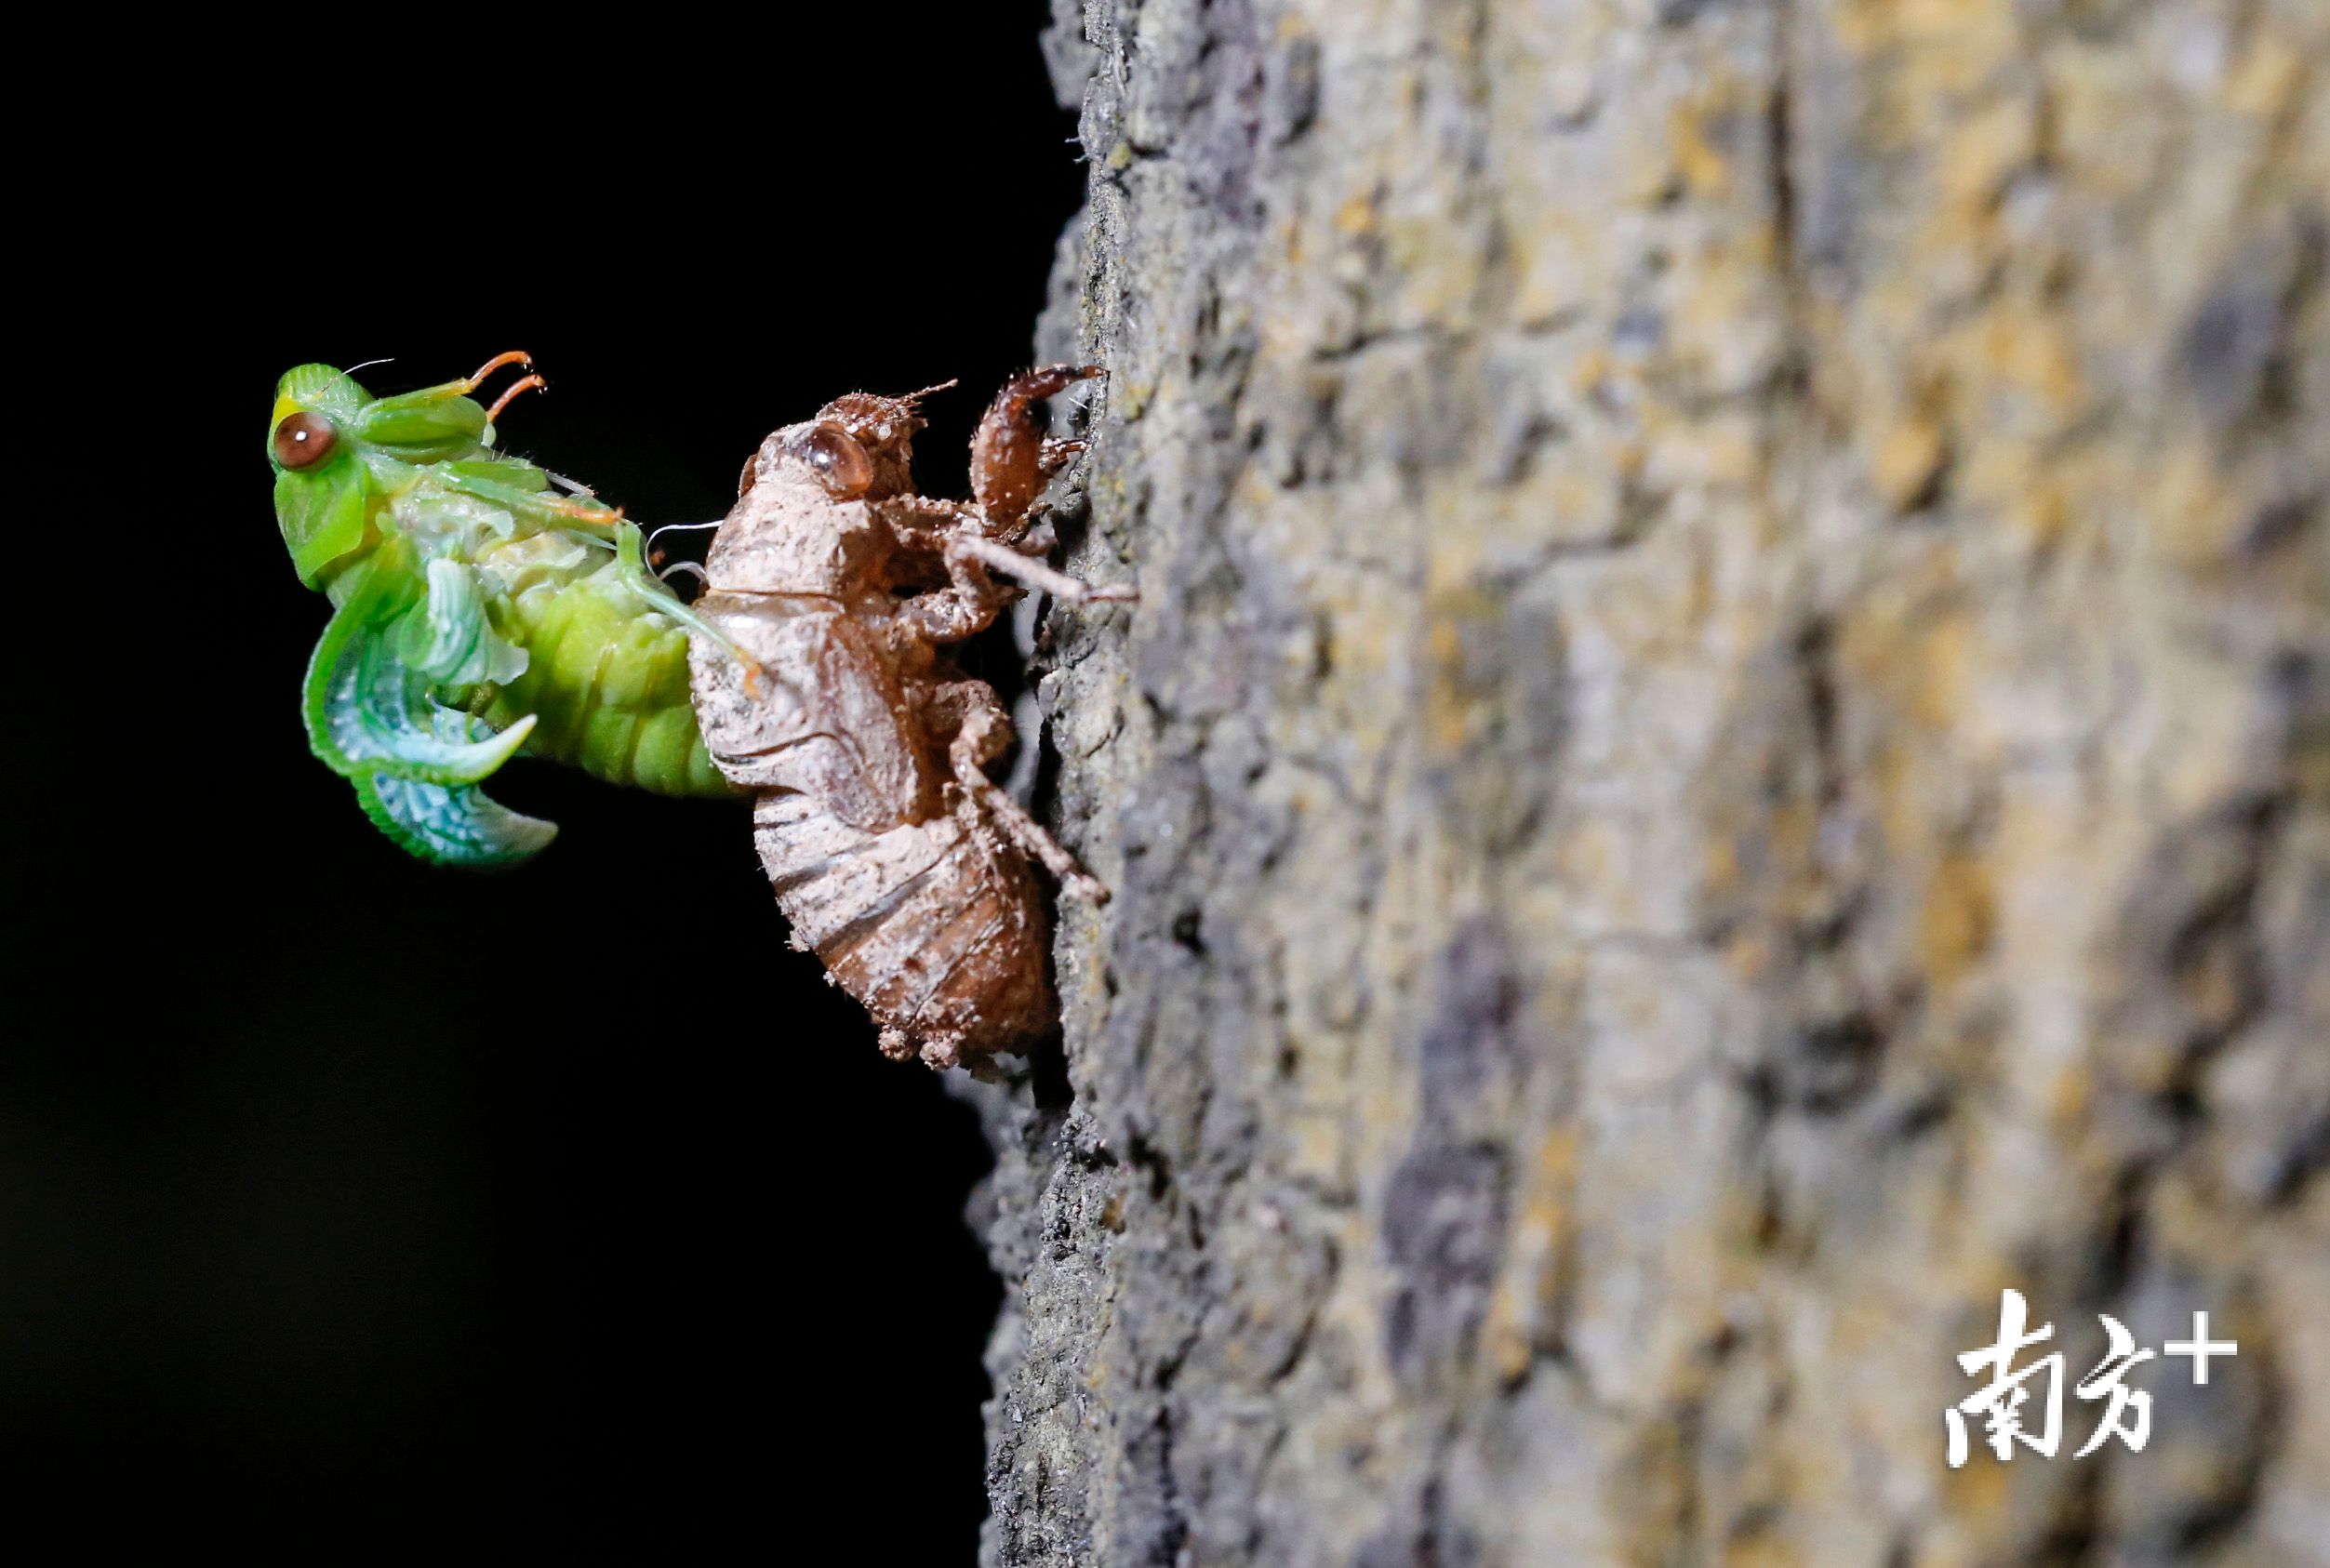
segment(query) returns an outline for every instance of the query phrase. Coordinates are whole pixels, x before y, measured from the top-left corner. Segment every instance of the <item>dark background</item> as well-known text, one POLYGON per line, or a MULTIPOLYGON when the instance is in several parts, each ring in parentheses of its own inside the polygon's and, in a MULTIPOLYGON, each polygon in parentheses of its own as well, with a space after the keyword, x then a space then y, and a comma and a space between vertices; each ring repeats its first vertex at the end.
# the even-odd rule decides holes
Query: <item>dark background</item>
POLYGON ((492 793, 564 829, 536 864, 491 878, 404 859, 304 747, 295 694, 328 607, 294 579, 271 516, 264 416, 283 368, 395 356, 362 377, 376 393, 444 379, 521 346, 553 383, 504 415, 503 444, 586 482, 646 523, 717 518, 758 438, 851 387, 898 392, 960 376, 920 445, 925 489, 962 494, 965 441, 988 392, 1025 361, 1055 240, 1084 184, 1035 43, 1043 5, 771 15, 758 22, 636 16, 603 37, 539 22, 452 38, 424 14, 402 40, 282 12, 214 67, 164 40, 129 78, 80 61, 103 96, 63 123, 28 235, 45 235, 25 321, 54 344, 18 364, 43 401, 38 470, 17 497, 19 581, 40 601, 17 619, 9 1042, 0 1053, 0 1485, 15 1533, 44 1513, 89 1540, 133 1530, 335 1558, 382 1546, 608 1544, 752 1557, 829 1531, 856 1561, 969 1562, 983 1508, 979 1353, 1000 1294, 960 1216, 987 1159, 971 1116, 927 1070, 883 1061, 863 1013, 789 949, 739 809, 634 795, 522 760, 492 793))

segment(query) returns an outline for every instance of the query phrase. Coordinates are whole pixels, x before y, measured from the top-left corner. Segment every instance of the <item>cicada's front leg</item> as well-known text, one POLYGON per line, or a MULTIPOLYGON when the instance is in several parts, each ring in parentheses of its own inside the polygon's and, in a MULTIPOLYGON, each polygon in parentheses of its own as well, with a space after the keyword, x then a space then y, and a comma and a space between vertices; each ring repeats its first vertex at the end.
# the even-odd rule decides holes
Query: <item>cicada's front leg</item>
POLYGON ((1049 482, 1076 457, 1087 450, 1089 443, 1080 438, 1047 438, 1042 442, 1037 465, 1039 486, 1049 482))
POLYGON ((489 409, 468 398, 496 369, 515 363, 531 369, 531 357, 522 351, 512 351, 491 358, 473 376, 367 403, 354 420, 355 433, 365 441, 409 448, 459 447, 483 441, 493 420, 513 398, 527 389, 547 386, 539 375, 528 374, 504 392, 489 409))
POLYGON ((881 517, 909 548, 936 549, 943 536, 965 526, 977 527, 978 515, 961 503, 936 497, 904 494, 866 502, 868 509, 881 517))
POLYGON ((977 514, 960 503, 939 498, 905 494, 866 502, 869 511, 887 526, 899 548, 889 573, 894 587, 925 587, 934 579, 952 580, 945 558, 946 540, 954 534, 966 529, 976 531, 980 525, 977 514))
POLYGON ((1081 445, 1046 441, 1033 416, 1032 405, 1082 380, 1106 375, 1101 366, 1056 365, 1027 371, 1005 383, 982 419, 972 443, 971 476, 973 495, 985 524, 984 532, 992 537, 1009 537, 1024 527, 1030 509, 1044 484, 1081 445))
POLYGON ((528 490, 492 474, 477 472, 489 466, 485 463, 441 463, 430 472, 446 488, 491 503, 537 526, 567 528, 614 544, 619 528, 625 525, 623 509, 542 490, 528 490))

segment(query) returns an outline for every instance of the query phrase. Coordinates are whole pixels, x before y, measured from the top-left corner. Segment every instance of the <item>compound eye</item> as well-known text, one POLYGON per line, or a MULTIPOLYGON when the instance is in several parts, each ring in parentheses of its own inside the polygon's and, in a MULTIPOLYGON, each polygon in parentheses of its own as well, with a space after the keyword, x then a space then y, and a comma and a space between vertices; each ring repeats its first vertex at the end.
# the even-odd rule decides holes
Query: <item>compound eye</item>
POLYGON ((327 456, 336 446, 336 432, 329 420, 315 413, 301 411, 288 416, 276 425, 273 437, 273 448, 275 460, 282 468, 297 470, 312 466, 327 456))
POLYGON ((838 498, 848 499, 863 493, 872 483, 873 472, 871 460, 858 442, 838 425, 821 421, 803 436, 797 449, 830 494, 838 498))

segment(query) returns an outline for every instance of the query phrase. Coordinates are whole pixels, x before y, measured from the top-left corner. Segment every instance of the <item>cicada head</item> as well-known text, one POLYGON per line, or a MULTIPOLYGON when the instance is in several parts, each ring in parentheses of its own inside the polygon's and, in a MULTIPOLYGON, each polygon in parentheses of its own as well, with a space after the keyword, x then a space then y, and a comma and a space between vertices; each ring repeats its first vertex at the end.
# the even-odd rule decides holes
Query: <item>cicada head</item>
POLYGON ((927 424, 918 414, 920 399, 955 384, 952 381, 896 398, 859 391, 834 400, 819 411, 819 421, 828 426, 837 426, 862 449, 871 467, 869 481, 857 491, 872 500, 912 492, 912 437, 927 424))
POLYGON ((276 475, 274 496, 278 525, 301 581, 314 588, 330 565, 357 549, 364 538, 368 488, 359 432, 365 409, 375 400, 351 376, 327 365, 313 364, 294 367, 280 379, 270 423, 268 454, 276 475))
POLYGON ((379 492, 381 473, 395 474, 399 464, 416 466, 490 456, 487 409, 467 395, 488 370, 525 355, 502 355, 473 377, 390 397, 375 398, 348 372, 316 363, 287 371, 278 384, 269 433, 269 457, 277 475, 275 496, 279 525, 302 581, 313 587, 366 540, 369 498, 379 492))

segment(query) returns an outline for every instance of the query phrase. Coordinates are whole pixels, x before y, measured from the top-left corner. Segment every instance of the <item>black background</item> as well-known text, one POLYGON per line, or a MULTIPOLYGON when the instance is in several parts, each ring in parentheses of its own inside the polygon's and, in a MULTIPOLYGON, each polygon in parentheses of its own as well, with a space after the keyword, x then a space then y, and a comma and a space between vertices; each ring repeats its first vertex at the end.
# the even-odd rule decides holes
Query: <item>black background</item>
POLYGON ((15 1533, 44 1512, 89 1541, 131 1530, 333 1560, 378 1547, 633 1545, 659 1556, 792 1554, 814 1533, 856 1561, 969 1562, 982 1511, 979 1353, 1000 1294, 960 1216, 987 1159, 971 1116, 927 1070, 881 1060, 864 1015, 789 949, 739 809, 628 794, 536 763, 513 764, 492 793, 564 829, 540 861, 493 878, 405 860, 305 748, 294 698, 327 605, 295 581, 271 516, 263 414, 290 364, 395 358, 362 377, 376 393, 451 378, 506 347, 528 349, 553 385, 504 415, 503 444, 591 484, 643 522, 716 519, 759 436, 854 386, 898 392, 960 376, 919 445, 925 490, 962 493, 965 441, 987 392, 1025 361, 1056 236, 1083 193, 1071 116, 1051 102, 1031 5, 732 19, 632 16, 615 31, 411 13, 398 26, 279 12, 250 39, 182 38, 126 78, 80 61, 102 92, 54 125, 40 207, 17 231, 42 271, 21 321, 50 341, 17 365, 41 402, 36 472, 17 496, 17 722, 8 830, 13 1016, 0 1083, 0 1482, 15 1533))

